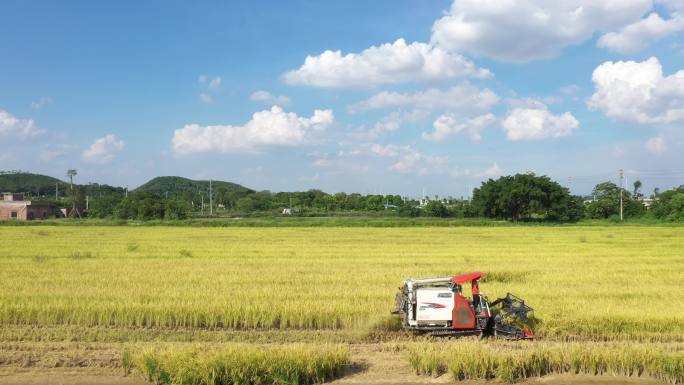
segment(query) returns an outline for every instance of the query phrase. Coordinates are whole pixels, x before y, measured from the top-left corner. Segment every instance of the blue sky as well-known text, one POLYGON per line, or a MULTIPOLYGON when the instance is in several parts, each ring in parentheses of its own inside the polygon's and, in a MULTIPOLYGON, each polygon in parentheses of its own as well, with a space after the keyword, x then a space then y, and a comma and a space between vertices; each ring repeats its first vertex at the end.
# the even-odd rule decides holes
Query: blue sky
POLYGON ((0 6, 3 21, 0 25, 0 169, 19 169, 61 177, 69 167, 79 169, 79 180, 134 187, 155 176, 169 175, 226 180, 273 191, 319 188, 332 192, 390 193, 465 196, 486 177, 529 171, 550 176, 577 193, 588 193, 596 182, 617 179, 618 169, 625 169, 628 184, 641 178, 647 191, 684 184, 684 40, 684 4, 681 0, 567 1, 562 4, 540 0, 347 1, 164 2, 45 2, 4 1, 0 6))

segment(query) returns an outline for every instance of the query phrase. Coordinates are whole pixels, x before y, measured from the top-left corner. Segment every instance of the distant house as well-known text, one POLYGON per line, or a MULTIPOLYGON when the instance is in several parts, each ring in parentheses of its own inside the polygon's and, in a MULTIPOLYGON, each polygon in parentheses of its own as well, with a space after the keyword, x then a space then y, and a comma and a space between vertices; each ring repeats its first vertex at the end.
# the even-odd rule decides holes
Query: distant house
POLYGON ((642 203, 648 210, 653 204, 653 203, 657 201, 657 198, 644 198, 642 199, 642 203))
POLYGON ((283 215, 294 215, 300 212, 298 208, 284 208, 281 213, 283 215))
POLYGON ((24 194, 20 193, 2 193, 2 199, 0 202, 0 220, 23 220, 46 219, 54 215, 55 215, 55 209, 53 205, 48 202, 42 201, 37 201, 25 200, 24 194))
POLYGON ((424 197, 419 200, 419 208, 425 208, 428 204, 430 201, 431 200, 427 197, 424 197))

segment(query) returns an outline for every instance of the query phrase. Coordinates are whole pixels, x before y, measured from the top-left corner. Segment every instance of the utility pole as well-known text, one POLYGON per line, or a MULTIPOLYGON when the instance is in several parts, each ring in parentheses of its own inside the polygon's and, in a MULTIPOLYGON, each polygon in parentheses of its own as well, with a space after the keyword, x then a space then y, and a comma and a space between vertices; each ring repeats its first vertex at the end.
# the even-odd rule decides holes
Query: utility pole
POLYGON ((623 169, 621 169, 619 170, 620 178, 620 219, 622 222, 623 218, 623 184, 624 176, 623 169))
POLYGON ((90 210, 89 209, 89 196, 86 196, 86 211, 90 210))
POLYGON ((55 199, 56 202, 58 200, 59 190, 58 183, 56 183, 55 199))
POLYGON ((213 196, 212 185, 212 181, 210 178, 209 183, 209 198, 210 212, 210 216, 214 215, 213 214, 213 196))

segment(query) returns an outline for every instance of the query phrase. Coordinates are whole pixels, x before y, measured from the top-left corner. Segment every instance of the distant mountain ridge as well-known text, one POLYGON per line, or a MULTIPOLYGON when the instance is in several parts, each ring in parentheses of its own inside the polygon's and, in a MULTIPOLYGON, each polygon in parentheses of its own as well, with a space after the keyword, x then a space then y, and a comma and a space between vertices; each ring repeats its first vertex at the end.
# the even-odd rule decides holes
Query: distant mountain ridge
POLYGON ((24 172, 0 172, 0 192, 20 192, 29 193, 33 195, 53 195, 58 184, 60 189, 66 189, 68 183, 53 177, 39 174, 35 174, 24 172))
MULTIPOLYGON (((61 196, 68 189, 69 183, 50 176, 25 172, 16 172, 0 171, 0 192, 22 192, 37 196, 54 196, 57 185, 61 196)), ((138 187, 134 191, 148 192, 163 195, 167 193, 171 195, 181 194, 185 192, 196 193, 202 191, 206 192, 209 188, 209 180, 196 180, 175 176, 161 176, 153 179, 138 187)), ((240 193, 247 193, 255 191, 236 183, 221 181, 212 181, 212 186, 215 191, 220 188, 240 193)), ((125 188, 94 184, 74 184, 85 193, 94 195, 99 189, 97 188, 123 192, 125 188)), ((74 179, 78 180, 78 176, 74 179)))

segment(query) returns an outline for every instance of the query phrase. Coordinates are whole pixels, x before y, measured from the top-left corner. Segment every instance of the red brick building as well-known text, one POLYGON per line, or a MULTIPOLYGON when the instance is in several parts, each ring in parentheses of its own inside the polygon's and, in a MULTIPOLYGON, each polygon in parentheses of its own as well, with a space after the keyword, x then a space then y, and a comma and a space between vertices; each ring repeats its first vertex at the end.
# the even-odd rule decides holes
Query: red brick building
POLYGON ((48 202, 42 201, 36 201, 24 200, 24 194, 18 193, 3 193, 0 202, 0 220, 23 220, 46 219, 55 215, 55 209, 53 205, 48 202))

